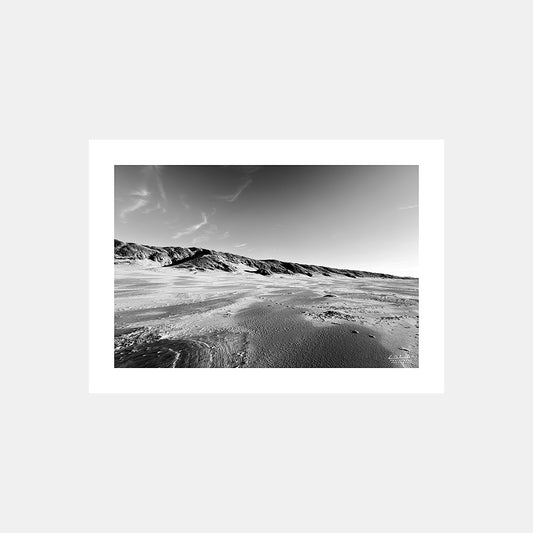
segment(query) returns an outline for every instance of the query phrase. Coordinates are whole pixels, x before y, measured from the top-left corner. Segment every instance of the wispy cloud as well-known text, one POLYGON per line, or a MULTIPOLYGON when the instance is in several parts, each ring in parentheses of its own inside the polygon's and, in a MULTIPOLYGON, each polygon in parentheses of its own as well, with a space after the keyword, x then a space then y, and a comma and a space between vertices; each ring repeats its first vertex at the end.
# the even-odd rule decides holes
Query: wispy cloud
POLYGON ((147 214, 159 210, 163 212, 167 212, 161 200, 156 202, 156 204, 151 192, 145 187, 130 192, 128 196, 135 200, 123 209, 120 214, 120 218, 124 221, 126 220, 128 215, 142 209, 141 214, 147 214))
POLYGON ((163 185, 161 178, 162 167, 157 166, 147 166, 142 169, 144 177, 143 182, 145 183, 139 188, 130 192, 127 196, 133 200, 120 212, 120 218, 125 222, 129 215, 135 212, 139 211, 143 214, 148 214, 157 211, 166 212, 167 197, 163 185))
POLYGON ((132 204, 131 204, 123 209, 120 214, 120 218, 123 220, 126 220, 128 214, 132 213, 142 208, 148 204, 148 200, 147 200, 143 198, 139 198, 132 204))
POLYGON ((202 213, 202 221, 199 223, 188 227, 183 230, 176 233, 172 238, 177 239, 183 236, 188 235, 194 233, 207 224, 208 224, 208 219, 205 213, 202 213))
MULTIPOLYGON (((229 202, 233 202, 237 200, 241 194, 253 181, 251 177, 254 173, 263 168, 262 166, 232 166, 246 181, 239 187, 235 193, 227 195, 217 196, 216 198, 220 200, 224 200, 229 202)), ((225 165, 226 167, 230 167, 229 165, 225 165)))
POLYGON ((147 183, 155 184, 158 194, 160 200, 159 202, 161 206, 160 208, 162 211, 166 211, 167 201, 167 195, 164 187, 162 178, 163 172, 164 167, 157 165, 152 165, 144 167, 143 172, 147 183))
POLYGON ((139 197, 146 197, 150 196, 150 192, 145 188, 143 188, 138 190, 137 190, 130 193, 130 196, 139 197))
POLYGON ((235 248, 239 248, 243 247, 247 245, 247 243, 242 243, 238 244, 235 244, 234 246, 235 248))
POLYGON ((234 194, 219 196, 217 196, 218 199, 223 200, 230 202, 233 202, 238 199, 238 198, 245 189, 252 183, 252 179, 249 179, 242 185, 240 187, 234 194))
POLYGON ((202 228, 200 234, 193 239, 192 244, 195 245, 202 244, 208 242, 211 238, 217 234, 218 230, 218 225, 210 223, 202 228))
POLYGON ((418 204, 414 204, 416 205, 411 205, 398 207, 398 210, 406 210, 418 208, 418 204))
POLYGON ((158 203, 152 206, 148 207, 141 212, 144 214, 148 214, 155 211, 160 210, 164 212, 166 212, 166 209, 162 206, 160 202, 158 202, 158 203))
POLYGON ((167 200, 166 192, 163 186, 163 185, 160 174, 156 172, 156 181, 157 187, 161 197, 162 201, 166 204, 167 200))

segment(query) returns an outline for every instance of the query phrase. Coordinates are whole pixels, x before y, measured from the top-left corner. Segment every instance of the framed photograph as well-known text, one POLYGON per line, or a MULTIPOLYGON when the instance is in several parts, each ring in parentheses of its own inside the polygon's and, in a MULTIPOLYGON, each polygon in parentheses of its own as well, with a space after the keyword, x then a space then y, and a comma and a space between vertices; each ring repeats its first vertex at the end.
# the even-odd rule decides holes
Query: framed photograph
POLYGON ((90 336, 89 391, 96 393, 444 393, 444 146, 442 141, 267 141, 174 141, 170 140, 120 141, 90 140, 90 336))

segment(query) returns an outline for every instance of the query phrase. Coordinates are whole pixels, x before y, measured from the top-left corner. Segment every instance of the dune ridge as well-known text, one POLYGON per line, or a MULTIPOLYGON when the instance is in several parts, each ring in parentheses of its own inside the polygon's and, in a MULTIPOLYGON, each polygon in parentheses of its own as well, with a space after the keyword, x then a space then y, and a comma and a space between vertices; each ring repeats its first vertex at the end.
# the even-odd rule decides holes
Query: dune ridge
POLYGON ((338 275, 354 278, 413 279, 417 278, 395 276, 388 274, 304 264, 283 261, 272 259, 255 259, 231 253, 196 247, 161 247, 129 243, 114 239, 114 253, 115 263, 147 261, 153 262, 155 266, 161 266, 200 271, 217 270, 227 272, 235 272, 244 266, 255 270, 249 270, 248 272, 265 276, 276 274, 284 274, 289 275, 300 274, 308 276, 319 275, 325 276, 338 275))

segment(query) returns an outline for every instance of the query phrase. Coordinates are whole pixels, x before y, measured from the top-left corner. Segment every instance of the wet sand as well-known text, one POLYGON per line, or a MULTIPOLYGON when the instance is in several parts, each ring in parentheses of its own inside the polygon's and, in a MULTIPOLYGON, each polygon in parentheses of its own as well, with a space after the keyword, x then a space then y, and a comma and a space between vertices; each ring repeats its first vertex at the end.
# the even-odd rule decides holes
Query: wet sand
POLYGON ((214 271, 196 272, 172 268, 140 268, 135 265, 115 265, 115 367, 185 367, 292 368, 305 367, 418 367, 418 280, 381 279, 367 278, 356 279, 337 276, 276 275, 265 277, 246 272, 228 273, 214 271))

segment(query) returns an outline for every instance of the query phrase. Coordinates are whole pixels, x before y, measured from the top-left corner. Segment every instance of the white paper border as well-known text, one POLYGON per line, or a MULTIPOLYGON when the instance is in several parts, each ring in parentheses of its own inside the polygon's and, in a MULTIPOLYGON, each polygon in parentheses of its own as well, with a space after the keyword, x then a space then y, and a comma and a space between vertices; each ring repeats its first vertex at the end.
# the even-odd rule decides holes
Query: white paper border
POLYGON ((165 140, 94 140, 89 142, 89 247, 89 392, 95 393, 444 393, 444 142, 435 140, 165 140), (420 324, 419 368, 281 369, 114 369, 114 266, 111 243, 114 236, 114 165, 146 165, 419 165, 419 204, 420 324))

